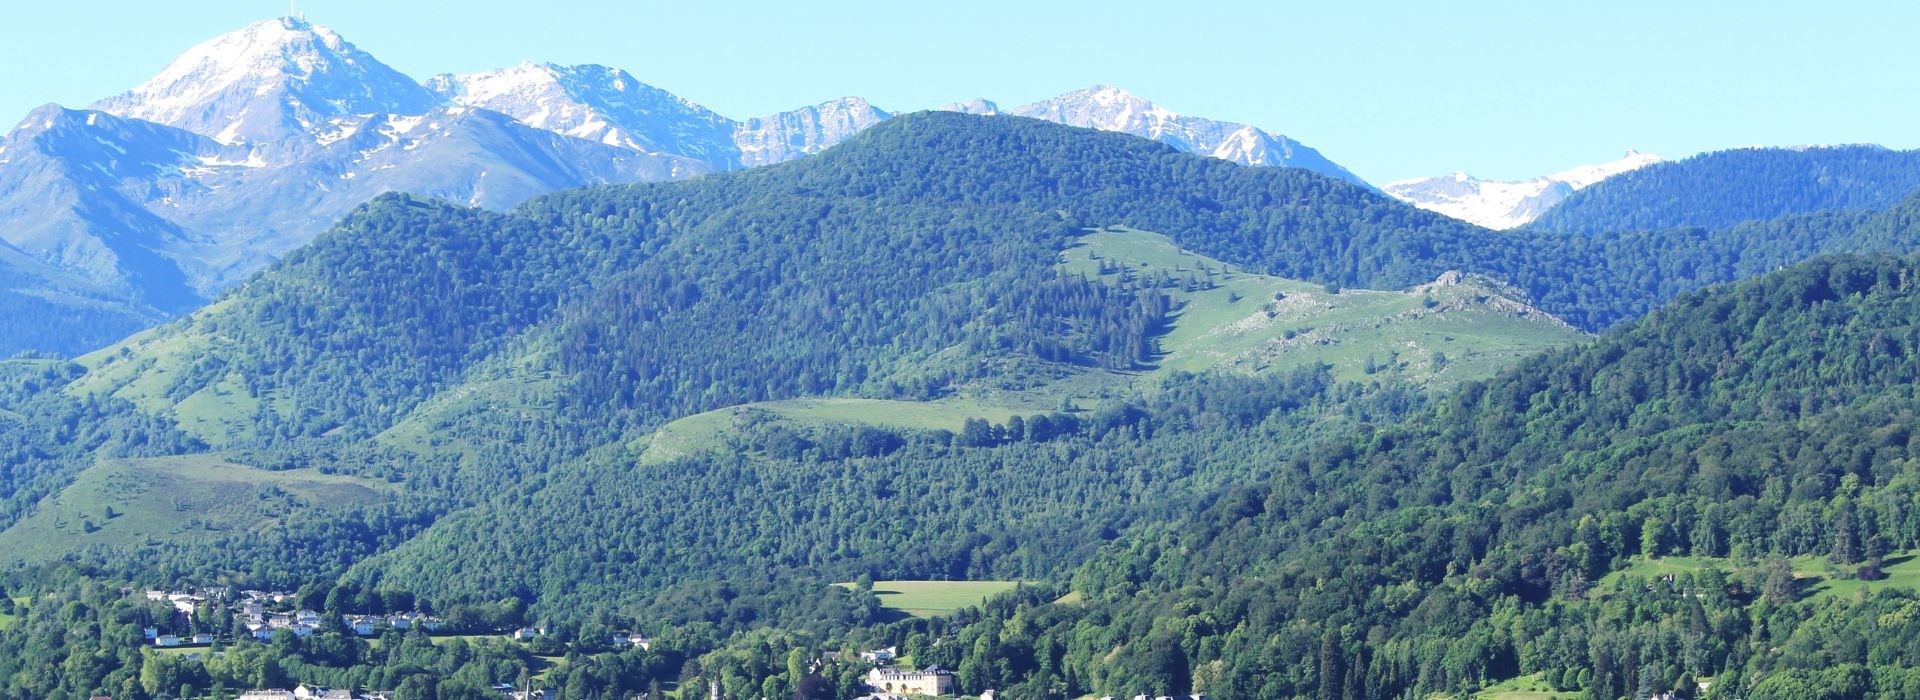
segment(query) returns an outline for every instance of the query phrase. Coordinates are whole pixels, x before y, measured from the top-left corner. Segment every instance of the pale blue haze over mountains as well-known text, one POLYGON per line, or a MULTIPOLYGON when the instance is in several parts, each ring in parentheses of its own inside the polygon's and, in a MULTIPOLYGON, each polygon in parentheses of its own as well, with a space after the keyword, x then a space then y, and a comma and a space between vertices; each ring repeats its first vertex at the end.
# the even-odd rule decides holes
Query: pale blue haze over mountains
MULTIPOLYGON (((1173 8, 1161 3, 888 3, 444 2, 379 3, 306 0, 299 9, 411 77, 490 70, 528 60, 616 66, 647 82, 736 119, 857 94, 891 110, 915 110, 979 96, 1018 105, 1094 84, 1115 84, 1179 112, 1256 125, 1303 140, 1374 184, 1462 170, 1487 179, 1520 180, 1614 157, 1631 148, 1672 158, 1741 145, 1872 142, 1900 149, 1920 145, 1909 118, 1920 109, 1920 52, 1911 51, 1909 29, 1920 23, 1920 5, 1879 0, 1818 9, 1782 2, 1623 2, 1591 4, 1388 2, 1357 9, 1333 3, 1222 2, 1173 8)), ((13 67, 0 94, 0 120, 10 125, 45 101, 79 107, 142 82, 184 49, 212 35, 288 11, 283 2, 255 0, 134 3, 85 1, 12 5, 0 44, 0 65, 13 67)))

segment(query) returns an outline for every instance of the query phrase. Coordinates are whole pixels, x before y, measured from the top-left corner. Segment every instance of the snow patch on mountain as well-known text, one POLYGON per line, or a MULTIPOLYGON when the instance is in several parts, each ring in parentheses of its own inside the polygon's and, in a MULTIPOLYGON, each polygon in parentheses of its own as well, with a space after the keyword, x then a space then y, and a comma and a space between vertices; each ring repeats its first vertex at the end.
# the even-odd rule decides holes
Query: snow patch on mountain
POLYGON ((1417 207, 1496 230, 1512 229, 1529 223, 1573 193, 1611 177, 1664 161, 1659 156, 1629 150, 1622 158, 1604 163, 1582 166, 1524 181, 1485 181, 1460 171, 1436 177, 1410 179, 1391 183, 1381 189, 1387 194, 1417 207))

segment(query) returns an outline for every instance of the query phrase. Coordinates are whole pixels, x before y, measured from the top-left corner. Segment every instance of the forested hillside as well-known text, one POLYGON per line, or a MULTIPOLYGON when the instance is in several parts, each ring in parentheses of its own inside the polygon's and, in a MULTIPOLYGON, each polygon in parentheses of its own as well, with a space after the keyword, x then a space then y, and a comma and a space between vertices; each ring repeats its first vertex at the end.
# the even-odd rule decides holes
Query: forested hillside
POLYGON ((1793 148, 1750 148, 1707 153, 1676 162, 1661 163, 1615 177, 1573 194, 1527 226, 1535 230, 1600 235, 1612 232, 1687 227, 1724 228, 1750 221, 1827 211, 1884 210, 1920 188, 1920 152, 1890 150, 1873 145, 1793 148))
POLYGON ((1284 458, 1266 484, 1224 490, 1209 509, 1111 546, 1073 578, 1085 604, 1006 601, 925 656, 975 672, 965 683, 1043 693, 1202 692, 1221 697, 1383 697, 1467 692, 1516 676, 1598 697, 1641 697, 1670 688, 1694 695, 1693 679, 1712 680, 1712 697, 1907 697, 1915 687, 1917 591, 1906 585, 1874 585, 1920 544, 1915 440, 1920 259, 1828 257, 1749 282, 1693 295, 1588 347, 1547 354, 1483 384, 1466 387, 1419 416, 1284 458), (1034 649, 1034 659, 1003 664, 1009 649, 1034 649))
MULTIPOLYGON (((964 689, 1038 697, 1202 691, 1221 698, 1461 693, 1515 677, 1611 697, 1709 676, 1741 691, 1784 662, 1770 649, 1828 604, 1841 616, 1899 609, 1902 593, 1859 604, 1794 588, 1793 569, 1822 556, 1860 583, 1920 546, 1907 470, 1920 302, 1911 259, 1813 256, 1836 251, 1913 251, 1920 195, 1878 211, 1814 212, 1734 225, 1587 236, 1478 229, 1307 171, 1242 167, 1129 137, 1012 118, 939 113, 897 117, 816 158, 684 182, 562 191, 501 214, 387 194, 205 310, 76 360, 12 360, 0 413, 8 469, 0 477, 0 556, 21 568, 3 585, 55 596, 89 632, 42 643, 1 632, 0 689, 25 696, 127 684, 117 643, 149 610, 116 602, 90 581, 285 587, 342 609, 398 599, 445 612, 473 630, 549 623, 583 692, 635 691, 651 682, 721 683, 728 697, 827 697, 846 673, 807 670, 811 652, 888 642, 958 672, 964 689), (982 611, 934 621, 899 620, 868 590, 833 583, 890 578, 1033 581, 982 611), (1620 570, 1684 553, 1691 598, 1661 597, 1620 570), (675 637, 659 654, 612 654, 596 641, 617 624, 675 637), (69 656, 102 662, 54 675, 35 663, 69 656)), ((167 677, 189 685, 302 678, 421 684, 405 697, 463 697, 546 662, 512 650, 388 653, 330 630, 307 641, 275 641, 282 669, 186 663, 167 677)), ((1896 649, 1854 659, 1871 682, 1900 682, 1896 649)), ((24 620, 42 631, 57 621, 38 603, 24 620)))
POLYGON ((1490 232, 1405 206, 1371 192, 1296 169, 1247 169, 1136 139, 1026 120, 937 113, 892 120, 828 153, 782 166, 674 184, 581 190, 539 199, 504 217, 387 198, 356 214, 328 237, 204 312, 86 362, 95 369, 82 390, 133 395, 153 409, 199 394, 231 374, 245 384, 222 426, 208 427, 207 437, 320 434, 342 426, 370 433, 438 389, 449 375, 525 337, 518 351, 580 383, 567 399, 660 411, 689 412, 792 394, 837 391, 917 395, 979 369, 918 362, 958 343, 1033 347, 1020 305, 1085 318, 1052 329, 1077 353, 1142 352, 1140 314, 1119 310, 1135 302, 1066 280, 1041 285, 1055 254, 1085 227, 1117 224, 1164 233, 1184 248, 1263 273, 1341 285, 1396 289, 1427 282, 1450 270, 1476 271, 1517 286, 1547 311, 1591 330, 1646 312, 1682 291, 1779 267, 1827 250, 1907 249, 1906 229, 1880 225, 1886 235, 1857 239, 1858 214, 1782 220, 1724 232, 1684 229, 1588 238, 1490 232), (755 323, 785 338, 755 348, 717 340, 755 323), (1014 322, 962 331, 990 307, 1014 322), (864 281, 858 290, 826 284, 853 274, 864 281), (911 347, 890 347, 905 327, 911 347), (817 327, 853 335, 826 340, 817 327), (1100 295, 1093 308, 1068 298, 1100 295))

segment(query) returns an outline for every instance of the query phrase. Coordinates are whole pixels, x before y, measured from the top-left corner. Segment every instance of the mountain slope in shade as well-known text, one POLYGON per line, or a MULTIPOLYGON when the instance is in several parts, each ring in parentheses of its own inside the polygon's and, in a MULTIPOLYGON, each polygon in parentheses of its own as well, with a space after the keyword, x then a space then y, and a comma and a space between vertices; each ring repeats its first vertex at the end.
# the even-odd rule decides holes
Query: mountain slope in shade
POLYGON ((52 104, 38 109, 0 143, 0 220, 9 224, 0 230, 0 239, 36 261, 71 275, 85 284, 124 294, 127 298, 177 312, 193 308, 200 300, 167 249, 192 242, 193 236, 173 222, 147 209, 147 199, 169 199, 182 191, 159 183, 180 180, 190 172, 215 169, 214 164, 246 160, 245 147, 225 147, 209 138, 178 129, 93 111, 68 110, 52 104))
POLYGON ((0 146, 0 219, 14 223, 0 232, 0 238, 39 261, 134 301, 178 313, 199 305, 204 299, 313 237, 345 212, 384 191, 404 191, 502 210, 535 195, 567 187, 681 177, 708 171, 703 163, 670 156, 646 154, 535 129, 494 111, 446 107, 415 116, 385 114, 333 119, 316 141, 226 145, 188 131, 102 113, 48 107, 38 111, 0 146))
POLYGON ((1364 186, 1365 182, 1311 148, 1289 138, 1250 126, 1177 114, 1146 100, 1109 86, 1096 86, 1008 110, 1008 114, 1051 121, 1063 124, 1131 134, 1169 144, 1181 150, 1253 166, 1299 167, 1364 186))
MULTIPOLYGON (((196 47, 144 87, 101 104, 145 119, 51 105, 37 110, 0 142, 0 241, 32 264, 18 265, 23 294, 65 298, 69 290, 85 290, 97 302, 150 322, 197 307, 214 294, 312 238, 350 209, 387 191, 405 191, 491 209, 504 209, 539 194, 570 187, 687 177, 717 168, 701 161, 554 133, 491 110, 437 106, 438 97, 373 60, 327 30, 292 19, 254 24, 196 47)), ((0 342, 6 354, 28 347, 70 352, 89 348, 77 343, 21 346, 0 342)), ((631 82, 625 76, 588 73, 573 77, 581 84, 631 82)), ((721 143, 731 143, 732 124, 708 112, 721 143)), ((60 336, 52 331, 10 334, 9 339, 60 336)), ((81 332, 89 345, 108 338, 81 332)), ((116 335, 127 331, 127 323, 113 322, 116 335)))
POLYGON ((532 126, 574 137, 648 153, 673 154, 699 160, 717 169, 735 168, 740 155, 732 144, 736 123, 717 113, 639 81, 622 70, 595 65, 561 66, 528 62, 510 68, 467 75, 443 74, 428 81, 427 86, 452 103, 498 111, 532 126))
POLYGON ((146 83, 129 92, 95 103, 98 110, 186 129, 224 142, 281 140, 304 133, 335 117, 375 113, 421 114, 439 102, 435 95, 324 27, 291 17, 257 22, 191 48, 146 83))
POLYGON ((1411 179, 1388 184, 1382 190, 1393 197, 1422 208, 1489 228, 1500 230, 1514 228, 1531 222, 1576 191, 1617 175, 1662 162, 1660 157, 1629 150, 1622 158, 1602 164, 1582 166, 1525 181, 1485 181, 1459 171, 1445 176, 1411 179))

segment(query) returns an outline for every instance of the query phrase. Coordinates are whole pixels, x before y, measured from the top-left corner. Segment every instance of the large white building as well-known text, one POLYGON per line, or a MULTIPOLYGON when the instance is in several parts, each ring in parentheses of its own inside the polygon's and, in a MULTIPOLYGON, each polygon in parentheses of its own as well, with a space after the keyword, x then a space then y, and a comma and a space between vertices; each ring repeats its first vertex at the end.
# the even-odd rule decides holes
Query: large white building
POLYGON ((934 665, 919 671, 905 670, 894 667, 877 667, 868 672, 865 683, 872 689, 879 692, 906 695, 919 695, 938 696, 951 694, 955 690, 956 680, 952 673, 934 665))

